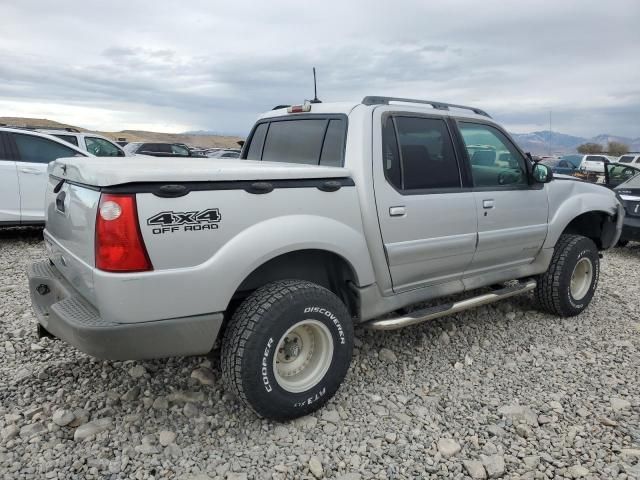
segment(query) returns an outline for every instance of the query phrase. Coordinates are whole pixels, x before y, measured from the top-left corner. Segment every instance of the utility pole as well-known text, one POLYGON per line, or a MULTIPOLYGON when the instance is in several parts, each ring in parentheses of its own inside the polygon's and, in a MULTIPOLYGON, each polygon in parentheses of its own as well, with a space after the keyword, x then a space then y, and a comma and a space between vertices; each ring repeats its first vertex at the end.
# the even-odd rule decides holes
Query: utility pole
POLYGON ((552 131, 552 111, 550 108, 549 113, 549 134, 548 138, 549 138, 548 144, 548 148, 549 152, 548 153, 550 157, 551 155, 551 151, 552 131))

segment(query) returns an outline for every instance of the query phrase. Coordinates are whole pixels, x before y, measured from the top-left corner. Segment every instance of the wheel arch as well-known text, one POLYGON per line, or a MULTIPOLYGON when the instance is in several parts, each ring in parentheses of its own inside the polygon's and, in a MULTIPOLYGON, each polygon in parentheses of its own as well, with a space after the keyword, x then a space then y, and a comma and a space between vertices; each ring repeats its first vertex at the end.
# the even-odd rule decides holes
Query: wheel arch
POLYGON ((591 239, 595 243, 599 250, 605 249, 610 247, 611 239, 615 233, 615 220, 614 216, 605 211, 599 210, 592 210, 581 213, 570 220, 560 234, 577 234, 591 239))

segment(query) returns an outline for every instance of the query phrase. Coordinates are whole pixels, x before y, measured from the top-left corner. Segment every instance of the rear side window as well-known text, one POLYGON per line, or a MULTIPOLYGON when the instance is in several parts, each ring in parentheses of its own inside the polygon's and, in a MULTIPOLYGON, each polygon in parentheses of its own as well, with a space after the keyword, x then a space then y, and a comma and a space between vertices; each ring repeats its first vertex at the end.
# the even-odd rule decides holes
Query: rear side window
POLYGON ((634 157, 632 156, 621 156, 618 162, 621 163, 631 163, 634 157))
POLYGON ((257 160, 315 165, 342 166, 344 158, 344 147, 346 135, 346 121, 342 119, 312 118, 302 118, 290 120, 276 120, 259 124, 254 131, 245 157, 250 160, 257 160))
POLYGON ((12 134, 14 138, 18 151, 20 157, 20 161, 35 163, 48 163, 59 158, 76 156, 81 154, 69 148, 50 140, 41 137, 19 134, 12 134))
POLYGON ((599 156, 587 156, 585 159, 585 161, 602 162, 606 161, 605 160, 605 157, 599 156))
POLYGON ((167 144, 151 143, 147 143, 142 145, 143 146, 139 149, 140 153, 145 151, 159 153, 172 153, 171 145, 167 144))
POLYGON ((77 137, 70 135, 65 135, 55 134, 54 136, 76 146, 78 146, 78 142, 77 137))
POLYGON ((398 116, 393 118, 388 117, 383 125, 383 161, 386 177, 398 190, 448 189, 461 187, 461 178, 450 135, 445 122, 440 119, 398 116))
POLYGON ((171 145, 171 152, 174 154, 181 156, 189 156, 189 152, 188 149, 181 145, 179 145, 173 144, 175 145, 171 145))

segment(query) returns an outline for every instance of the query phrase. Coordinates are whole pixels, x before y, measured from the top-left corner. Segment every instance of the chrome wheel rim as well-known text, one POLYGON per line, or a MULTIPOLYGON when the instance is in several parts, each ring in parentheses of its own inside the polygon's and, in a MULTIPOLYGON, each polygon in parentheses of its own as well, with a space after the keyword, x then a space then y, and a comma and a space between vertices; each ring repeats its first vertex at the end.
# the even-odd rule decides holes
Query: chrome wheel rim
POLYGON ((307 319, 295 324, 287 330, 278 343, 273 362, 273 369, 275 378, 279 386, 288 392, 297 393, 306 391, 318 384, 322 379, 330 367, 333 356, 333 341, 328 327, 317 320, 307 319))
POLYGON ((576 300, 580 300, 585 297, 591 285, 593 276, 593 265, 590 259, 586 257, 582 257, 577 263, 574 268, 571 278, 570 289, 572 297, 576 300))

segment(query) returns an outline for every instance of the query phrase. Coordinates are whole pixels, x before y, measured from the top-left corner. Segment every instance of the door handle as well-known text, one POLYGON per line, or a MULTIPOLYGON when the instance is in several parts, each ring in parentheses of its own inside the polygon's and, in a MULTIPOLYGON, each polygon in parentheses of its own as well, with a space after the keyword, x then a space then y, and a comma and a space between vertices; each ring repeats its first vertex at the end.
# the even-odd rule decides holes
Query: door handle
POLYGON ((406 211, 404 206, 394 206, 389 208, 389 215, 392 216, 402 216, 406 214, 406 211))
POLYGON ((492 199, 487 199, 483 200, 483 208, 486 209, 490 209, 494 208, 494 200, 492 199))
POLYGON ((40 170, 33 168, 22 168, 21 167, 20 172, 28 174, 33 174, 38 175, 42 173, 40 170))

